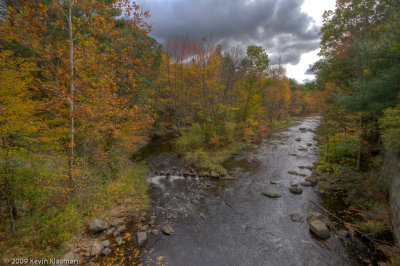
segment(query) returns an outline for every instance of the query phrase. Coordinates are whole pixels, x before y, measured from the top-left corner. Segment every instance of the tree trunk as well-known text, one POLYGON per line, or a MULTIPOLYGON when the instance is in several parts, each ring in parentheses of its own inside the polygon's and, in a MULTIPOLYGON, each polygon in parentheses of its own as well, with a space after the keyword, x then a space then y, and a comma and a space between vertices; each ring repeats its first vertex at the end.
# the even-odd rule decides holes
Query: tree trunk
POLYGON ((70 52, 69 56, 70 62, 70 80, 69 103, 70 111, 69 109, 70 123, 70 138, 69 157, 70 155, 69 162, 69 177, 71 182, 73 178, 74 160, 74 152, 75 140, 74 117, 74 95, 75 91, 74 84, 74 42, 73 38, 72 15, 72 7, 74 0, 71 0, 69 7, 69 14, 68 18, 69 30, 70 52))
POLYGON ((359 138, 358 152, 357 157, 356 170, 359 171, 360 171, 361 158, 362 142, 363 135, 364 131, 364 126, 363 115, 361 115, 361 132, 359 138))

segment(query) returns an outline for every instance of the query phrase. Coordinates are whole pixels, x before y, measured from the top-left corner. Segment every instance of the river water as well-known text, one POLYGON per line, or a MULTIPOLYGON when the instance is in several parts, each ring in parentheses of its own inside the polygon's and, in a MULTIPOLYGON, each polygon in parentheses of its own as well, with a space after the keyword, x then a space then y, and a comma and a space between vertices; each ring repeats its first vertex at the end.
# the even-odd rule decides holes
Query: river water
POLYGON ((211 180, 194 177, 182 177, 179 173, 186 168, 175 153, 162 152, 149 158, 148 163, 153 172, 156 170, 175 169, 176 173, 169 178, 154 174, 148 175, 150 197, 153 204, 149 216, 156 216, 155 227, 159 229, 165 225, 170 225, 176 233, 169 235, 160 233, 156 236, 148 233, 148 239, 142 250, 142 259, 145 265, 165 264, 170 265, 352 265, 356 263, 351 259, 341 241, 332 234, 328 240, 322 241, 310 233, 307 222, 300 223, 291 221, 291 214, 300 214, 306 219, 308 212, 318 209, 309 200, 320 202, 312 187, 304 187, 301 195, 292 194, 289 190, 290 186, 301 182, 305 177, 289 174, 288 171, 296 171, 307 176, 311 174, 311 170, 298 168, 302 166, 310 166, 317 161, 315 134, 311 132, 319 125, 319 117, 310 117, 298 122, 298 124, 254 144, 226 163, 227 169, 235 172, 236 179, 232 181, 211 180), (275 199, 264 197, 261 192, 280 193, 282 197, 275 199), (298 130, 303 127, 309 130, 298 130), (272 185, 270 181, 277 182, 272 185), (296 138, 302 138, 299 142, 296 138))

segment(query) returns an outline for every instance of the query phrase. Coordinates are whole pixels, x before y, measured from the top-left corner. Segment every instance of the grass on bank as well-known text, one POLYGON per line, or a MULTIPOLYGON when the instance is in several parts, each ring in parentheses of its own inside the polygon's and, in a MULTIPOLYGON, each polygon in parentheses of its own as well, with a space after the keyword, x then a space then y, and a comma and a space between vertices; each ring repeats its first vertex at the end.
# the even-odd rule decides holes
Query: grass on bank
POLYGON ((149 205, 146 176, 148 169, 144 163, 134 164, 127 160, 122 160, 111 174, 110 168, 104 166, 97 168, 92 167, 88 168, 82 167, 79 176, 76 180, 74 191, 66 191, 63 196, 58 192, 48 198, 49 202, 45 204, 43 208, 29 210, 28 206, 20 206, 20 216, 16 221, 16 234, 12 235, 8 221, 1 221, 0 226, 0 239, 1 259, 10 258, 58 258, 65 253, 67 244, 74 236, 78 236, 86 230, 90 219, 110 216, 109 209, 121 203, 128 197, 132 198, 132 208, 139 211, 148 209, 149 205))
POLYGON ((271 131, 288 127, 294 124, 298 117, 289 117, 282 119, 274 119, 266 126, 260 126, 259 124, 252 126, 230 122, 225 123, 216 127, 205 128, 205 126, 197 123, 194 124, 181 135, 176 141, 177 151, 183 155, 185 161, 195 167, 208 171, 212 171, 221 174, 226 174, 226 169, 222 166, 223 162, 231 156, 238 153, 245 148, 247 142, 258 135, 264 134, 271 131))

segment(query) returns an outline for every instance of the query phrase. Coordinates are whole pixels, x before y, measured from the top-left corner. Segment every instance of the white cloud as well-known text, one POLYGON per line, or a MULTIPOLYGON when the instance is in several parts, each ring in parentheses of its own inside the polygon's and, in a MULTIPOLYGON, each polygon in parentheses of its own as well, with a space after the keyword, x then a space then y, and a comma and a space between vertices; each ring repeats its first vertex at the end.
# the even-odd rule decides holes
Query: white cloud
MULTIPOLYGON (((295 79, 299 82, 303 82, 310 79, 314 79, 314 75, 307 75, 306 72, 308 70, 309 66, 316 62, 319 58, 318 55, 319 49, 302 54, 299 63, 295 65, 289 64, 285 65, 287 72, 288 76, 295 79)), ((325 10, 333 10, 335 7, 335 0, 305 0, 301 8, 302 11, 306 13, 314 19, 317 26, 320 27, 322 26, 322 17, 325 10)))

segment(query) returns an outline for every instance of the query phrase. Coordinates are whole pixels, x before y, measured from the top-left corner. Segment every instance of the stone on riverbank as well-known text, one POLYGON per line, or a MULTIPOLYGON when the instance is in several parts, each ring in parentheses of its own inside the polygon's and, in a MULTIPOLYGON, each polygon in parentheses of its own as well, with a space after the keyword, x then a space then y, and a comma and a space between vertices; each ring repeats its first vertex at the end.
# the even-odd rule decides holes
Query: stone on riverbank
POLYGON ((101 232, 107 228, 107 223, 105 221, 97 219, 94 219, 90 222, 89 227, 89 232, 95 234, 93 233, 97 233, 101 232))
POLYGON ((121 225, 123 226, 120 226, 115 230, 113 234, 114 236, 114 237, 118 235, 124 231, 126 230, 126 226, 125 225, 121 225))
POLYGON ((115 238, 116 243, 120 246, 121 245, 123 241, 122 237, 119 236, 115 238))
POLYGON ((329 228, 323 222, 319 220, 313 220, 309 223, 310 225, 310 231, 312 232, 320 238, 322 239, 326 239, 329 238, 330 234, 329 228))
POLYGON ((113 251, 109 248, 106 248, 102 250, 101 253, 101 254, 105 256, 111 253, 113 251))
POLYGON ((100 243, 104 246, 102 247, 105 247, 106 248, 110 246, 110 244, 111 244, 109 240, 105 240, 100 243))
POLYGON ((147 240, 147 236, 146 232, 139 232, 137 233, 137 237, 138 245, 140 246, 147 240))
POLYGON ((104 247, 102 247, 104 246, 100 243, 97 242, 93 244, 91 249, 91 253, 90 254, 92 257, 97 255, 100 254, 104 247))

